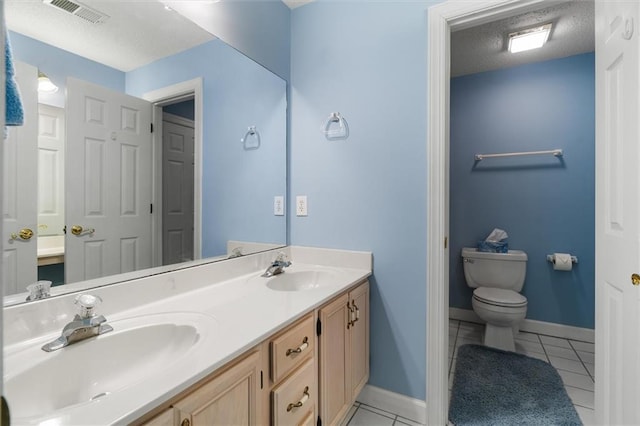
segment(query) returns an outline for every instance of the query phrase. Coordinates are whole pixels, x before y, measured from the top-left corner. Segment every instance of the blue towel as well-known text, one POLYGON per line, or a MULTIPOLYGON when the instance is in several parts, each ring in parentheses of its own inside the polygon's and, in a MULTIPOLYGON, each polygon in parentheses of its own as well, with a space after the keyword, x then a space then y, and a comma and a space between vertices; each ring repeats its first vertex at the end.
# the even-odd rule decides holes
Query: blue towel
POLYGON ((8 126, 21 126, 24 122, 24 111, 17 83, 15 79, 15 72, 13 64, 11 48, 9 38, 7 33, 5 33, 5 54, 6 76, 6 109, 5 124, 8 126))

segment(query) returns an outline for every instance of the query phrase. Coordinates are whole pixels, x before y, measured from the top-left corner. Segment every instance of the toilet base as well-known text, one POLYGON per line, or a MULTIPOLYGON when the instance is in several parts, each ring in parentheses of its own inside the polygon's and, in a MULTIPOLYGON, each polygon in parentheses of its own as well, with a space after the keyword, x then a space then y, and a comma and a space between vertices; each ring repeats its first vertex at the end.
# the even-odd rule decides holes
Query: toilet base
POLYGON ((514 332, 513 326, 502 327, 487 323, 485 327, 484 338, 483 343, 484 345, 507 351, 515 352, 515 346, 513 330, 514 332))

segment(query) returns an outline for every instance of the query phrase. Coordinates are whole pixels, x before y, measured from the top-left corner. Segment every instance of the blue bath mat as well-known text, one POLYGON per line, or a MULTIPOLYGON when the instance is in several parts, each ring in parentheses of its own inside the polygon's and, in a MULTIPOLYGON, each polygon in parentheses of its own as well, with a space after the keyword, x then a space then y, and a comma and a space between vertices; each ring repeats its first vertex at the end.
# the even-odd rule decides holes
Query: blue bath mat
POLYGON ((519 425, 583 425, 564 387, 562 380, 553 366, 543 361, 519 354, 479 345, 462 345, 458 350, 449 410, 449 419, 455 426, 470 425, 502 425, 506 426, 519 425))

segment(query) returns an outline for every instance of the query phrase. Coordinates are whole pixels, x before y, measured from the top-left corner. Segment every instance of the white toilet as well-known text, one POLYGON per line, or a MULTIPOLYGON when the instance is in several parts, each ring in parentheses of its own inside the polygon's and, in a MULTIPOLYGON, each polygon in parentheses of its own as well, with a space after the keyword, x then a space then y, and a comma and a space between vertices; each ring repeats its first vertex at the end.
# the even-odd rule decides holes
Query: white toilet
POLYGON ((484 345, 515 352, 514 332, 525 317, 527 308, 527 299, 519 293, 523 287, 526 271, 527 254, 519 250, 510 250, 506 253, 479 252, 474 248, 463 248, 462 253, 465 278, 469 287, 474 288, 472 303, 473 309, 478 316, 486 322, 484 337, 484 345))

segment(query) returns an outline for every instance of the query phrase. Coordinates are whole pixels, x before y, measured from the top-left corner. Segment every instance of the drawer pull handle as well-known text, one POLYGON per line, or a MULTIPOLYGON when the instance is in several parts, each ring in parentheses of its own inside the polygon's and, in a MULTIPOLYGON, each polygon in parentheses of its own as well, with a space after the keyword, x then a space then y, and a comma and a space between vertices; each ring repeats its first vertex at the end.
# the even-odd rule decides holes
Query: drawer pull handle
POLYGON ((355 303, 355 301, 352 301, 352 305, 355 311, 355 320, 352 321, 352 327, 359 319, 359 314, 360 316, 359 309, 355 303))
POLYGON ((347 325, 347 329, 351 328, 354 324, 355 321, 353 320, 354 316, 354 310, 352 306, 351 307, 350 302, 347 303, 347 307, 349 310, 349 319, 347 325))
POLYGON ((309 399, 310 395, 309 394, 309 388, 308 386, 304 389, 302 398, 297 402, 288 404, 287 408, 287 412, 289 412, 294 408, 298 408, 303 406, 305 402, 309 399))
POLYGON ((305 350, 309 345, 308 342, 308 337, 305 336, 302 343, 298 348, 292 349, 287 349, 286 354, 286 356, 290 356, 292 354, 298 354, 305 350))

